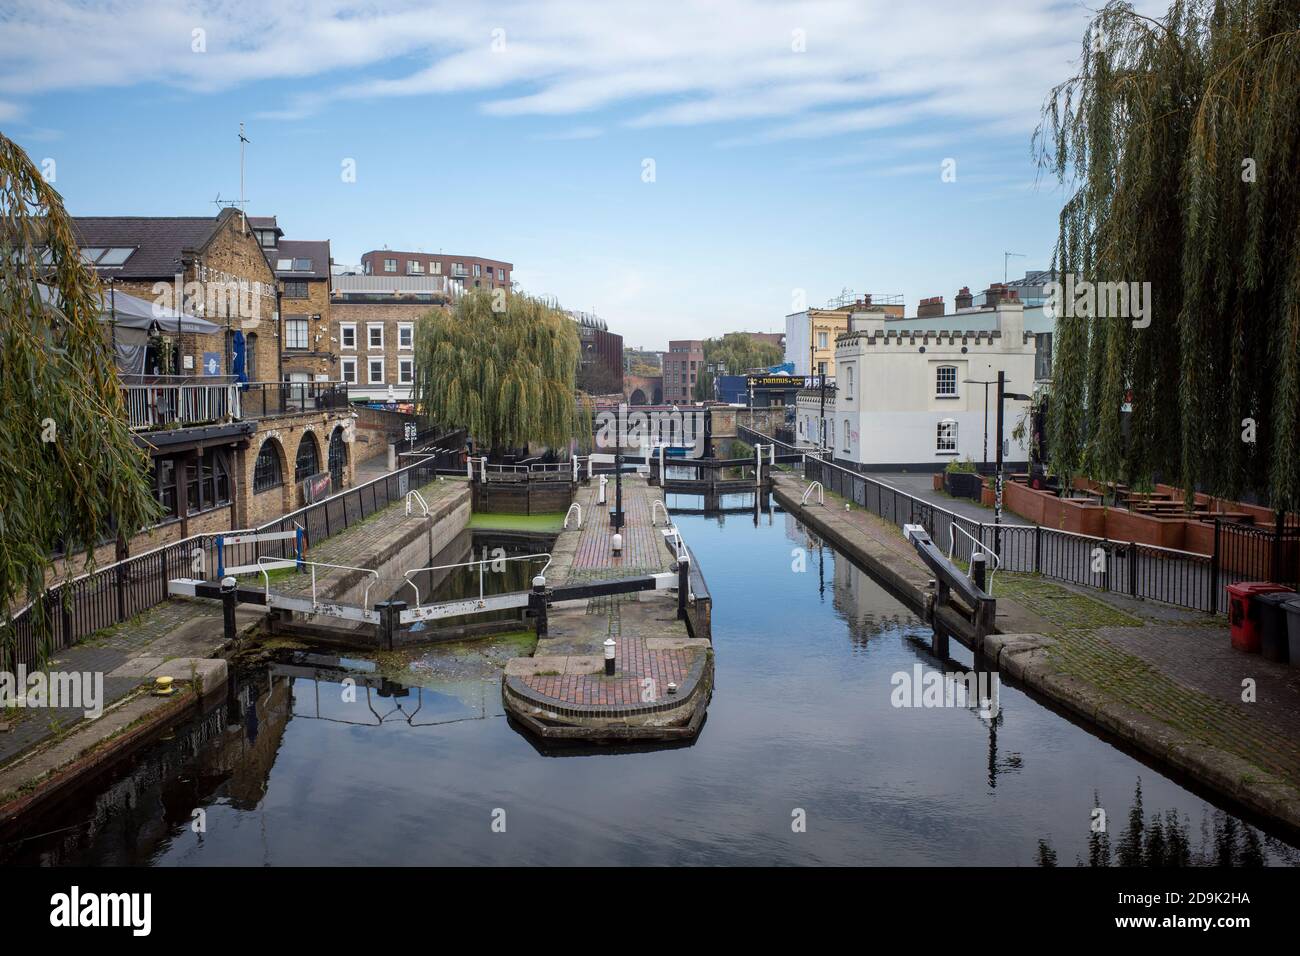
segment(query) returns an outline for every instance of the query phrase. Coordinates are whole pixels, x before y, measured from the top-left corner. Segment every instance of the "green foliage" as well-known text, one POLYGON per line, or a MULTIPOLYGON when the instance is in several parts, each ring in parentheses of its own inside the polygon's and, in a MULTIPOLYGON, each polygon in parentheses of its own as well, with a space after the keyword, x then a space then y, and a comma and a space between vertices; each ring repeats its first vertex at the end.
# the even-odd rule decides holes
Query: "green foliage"
POLYGON ((977 472, 977 467, 974 461, 968 456, 964 461, 953 459, 948 462, 945 467, 945 471, 949 473, 973 473, 977 472))
POLYGON ((462 295, 451 311, 437 309, 422 317, 417 327, 415 397, 420 414, 427 420, 466 427, 481 447, 496 452, 533 443, 566 450, 572 438, 585 435, 590 441, 590 403, 579 400, 574 388, 579 346, 577 327, 566 314, 538 299, 518 293, 505 297, 502 311, 493 311, 494 296, 484 289, 462 295))
POLYGON ((1230 497, 1246 489, 1266 490, 1275 508, 1300 507, 1300 237, 1300 31, 1295 0, 1174 0, 1161 20, 1136 14, 1128 3, 1112 0, 1093 19, 1084 38, 1079 73, 1050 92, 1035 140, 1039 161, 1066 189, 1055 256, 1057 272, 1092 281, 1151 282, 1150 327, 1134 328, 1129 320, 1058 316, 1050 413, 1054 468, 1066 477, 1085 472, 1095 478, 1142 484, 1161 473, 1230 497), (1257 422, 1257 443, 1243 441, 1243 419, 1257 422), (1128 439, 1123 436, 1121 407, 1132 392, 1128 439))
POLYGON ((767 368, 780 363, 784 360, 783 351, 776 344, 757 339, 745 332, 732 332, 717 338, 708 339, 703 342, 704 367, 698 374, 693 396, 698 401, 713 398, 713 386, 714 376, 708 370, 708 365, 717 365, 730 375, 742 374, 751 369, 767 368))
MULTIPOLYGON (((146 479, 149 459, 131 437, 109 343, 98 321, 103 291, 94 273, 83 264, 63 202, 20 147, 0 134, 0 400, 4 410, 0 418, 0 641, 8 648, 13 638, 9 614, 25 601, 40 596, 53 563, 49 557, 61 542, 67 555, 86 551, 86 566, 93 565, 93 548, 113 526, 124 537, 153 521, 158 512, 146 479), (56 306, 43 303, 39 287, 47 287, 56 306)), ((32 622, 43 639, 44 616, 35 614, 32 622)))

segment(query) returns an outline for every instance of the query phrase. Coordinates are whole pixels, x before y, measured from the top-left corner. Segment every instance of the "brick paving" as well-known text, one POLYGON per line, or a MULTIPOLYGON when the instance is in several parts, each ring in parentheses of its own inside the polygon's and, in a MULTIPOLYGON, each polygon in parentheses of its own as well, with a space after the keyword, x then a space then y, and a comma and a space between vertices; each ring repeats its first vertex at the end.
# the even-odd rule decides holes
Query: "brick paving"
MULTIPOLYGON (((552 608, 547 637, 540 641, 533 660, 543 671, 518 678, 536 703, 589 707, 626 708, 632 713, 648 704, 665 702, 669 682, 678 685, 677 694, 684 698, 691 692, 693 667, 704 652, 699 646, 650 646, 688 637, 686 626, 676 618, 676 596, 666 591, 591 598, 579 608, 552 608), (616 640, 615 677, 605 677, 603 670, 603 642, 608 637, 616 640), (590 668, 589 673, 571 673, 564 669, 571 660, 590 668), (546 672, 547 661, 554 661, 556 673, 546 672)), ((578 582, 667 572, 674 560, 662 536, 663 512, 651 503, 663 497, 641 477, 624 476, 623 501, 625 519, 622 555, 612 555, 609 513, 614 501, 613 484, 607 486, 607 505, 597 504, 598 484, 580 488, 577 499, 583 510, 583 527, 563 532, 552 550, 556 558, 548 575, 554 583, 574 584, 578 582), (659 517, 659 527, 651 526, 652 509, 659 517)))

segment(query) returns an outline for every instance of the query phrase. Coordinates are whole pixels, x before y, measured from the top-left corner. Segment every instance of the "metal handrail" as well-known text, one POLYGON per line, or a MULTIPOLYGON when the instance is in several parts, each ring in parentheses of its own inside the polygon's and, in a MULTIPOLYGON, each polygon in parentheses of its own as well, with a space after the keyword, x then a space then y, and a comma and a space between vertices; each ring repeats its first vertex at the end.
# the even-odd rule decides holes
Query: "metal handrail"
MULTIPOLYGON (((991 593, 993 575, 1001 566, 1001 560, 998 554, 986 546, 982 541, 977 539, 954 521, 950 526, 952 530, 958 531, 968 538, 976 550, 972 550, 972 560, 971 565, 973 569, 973 558, 976 553, 982 553, 991 556, 994 562, 994 567, 989 573, 987 583, 988 592, 991 593)), ((955 544, 955 537, 950 533, 950 544, 948 552, 948 559, 951 563, 955 544)), ((970 577, 970 570, 967 575, 970 577)))
POLYGON ((582 512, 581 505, 577 502, 572 502, 567 511, 562 526, 563 528, 567 529, 570 514, 577 510, 577 527, 581 529, 582 523, 582 512))
POLYGON ((655 498, 652 501, 652 527, 656 526, 657 519, 655 509, 657 507, 663 511, 665 522, 665 526, 671 525, 671 519, 665 504, 661 499, 655 498))
MULTIPOLYGON (((319 606, 316 596, 316 567, 363 572, 374 576, 372 580, 368 582, 363 592, 363 610, 369 610, 369 602, 368 597, 370 588, 379 578, 379 572, 373 569, 309 561, 304 560, 300 562, 296 561, 292 563, 309 566, 311 570, 312 604, 313 608, 319 606)), ((257 561, 264 579, 264 593, 269 601, 269 576, 268 569, 262 565, 267 560, 281 562, 277 567, 284 567, 287 559, 279 559, 268 556, 259 556, 257 561)))
POLYGON ((805 490, 800 502, 801 507, 805 504, 814 488, 818 490, 818 503, 824 506, 824 487, 820 481, 814 480, 808 486, 805 490))
POLYGON ((480 570, 479 579, 479 597, 478 604, 481 608, 484 604, 484 589, 483 566, 499 560, 503 561, 526 560, 542 558, 546 558, 546 563, 539 573, 543 578, 553 559, 549 552, 529 555, 513 556, 498 558, 486 558, 473 561, 411 569, 403 572, 407 584, 411 586, 415 594, 415 607, 421 607, 421 600, 418 587, 411 579, 411 575, 427 571, 445 570, 461 567, 479 566, 480 570))
POLYGON ((411 503, 413 498, 418 501, 422 508, 426 517, 431 517, 431 513, 427 502, 422 495, 417 489, 411 489, 406 496, 406 515, 411 516, 411 503))

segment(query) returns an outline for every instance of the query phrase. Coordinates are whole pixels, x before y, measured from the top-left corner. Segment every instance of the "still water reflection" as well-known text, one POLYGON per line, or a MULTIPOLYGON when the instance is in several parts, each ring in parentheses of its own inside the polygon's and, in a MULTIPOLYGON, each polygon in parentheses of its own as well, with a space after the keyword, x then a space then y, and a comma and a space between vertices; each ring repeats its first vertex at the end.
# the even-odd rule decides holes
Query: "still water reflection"
POLYGON ((231 703, 137 759, 93 793, 27 832, 60 831, 2 850, 11 862, 195 864, 904 864, 1071 865, 1118 857, 1138 786, 1147 823, 1160 820, 1161 845, 1185 841, 1184 863, 1227 855, 1235 862, 1293 863, 1295 849, 1228 816, 1182 786, 1004 683, 995 718, 972 708, 899 708, 891 704, 893 674, 962 670, 973 662, 954 642, 951 661, 932 657, 927 629, 875 582, 780 511, 753 512, 752 495, 715 501, 735 513, 690 515, 702 501, 680 496, 668 502, 702 566, 712 594, 717 686, 706 724, 694 745, 658 749, 540 750, 503 716, 498 689, 499 664, 527 644, 527 638, 490 639, 373 663, 300 656, 245 679, 231 703), (1105 848, 1088 827, 1098 799, 1111 820, 1105 848), (343 700, 343 673, 357 679, 356 702, 343 700), (505 810, 506 833, 491 830, 496 810, 505 810), (194 832, 194 810, 203 809, 206 832, 194 832), (801 810, 807 832, 791 827, 801 810))

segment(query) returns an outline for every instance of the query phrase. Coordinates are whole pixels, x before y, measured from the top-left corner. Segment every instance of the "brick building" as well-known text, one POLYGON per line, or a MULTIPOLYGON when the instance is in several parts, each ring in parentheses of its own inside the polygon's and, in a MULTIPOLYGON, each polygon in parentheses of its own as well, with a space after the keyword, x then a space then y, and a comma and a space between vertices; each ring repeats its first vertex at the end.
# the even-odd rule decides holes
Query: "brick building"
POLYGON ((445 255, 441 253, 403 252, 384 249, 367 252, 362 255, 362 268, 367 276, 420 277, 441 277, 447 280, 454 289, 458 286, 463 289, 484 288, 511 288, 512 264, 503 261, 467 256, 445 255))
POLYGON ((331 345, 330 299, 332 262, 329 241, 285 240, 275 217, 249 217, 249 222, 275 274, 281 298, 283 339, 280 379, 292 382, 337 381, 337 356, 331 345))
POLYGON ((609 331, 604 320, 592 313, 569 311, 568 315, 577 323, 579 334, 579 367, 577 375, 577 386, 590 394, 615 394, 623 392, 624 369, 622 336, 609 331))
POLYGON ((181 332, 151 335, 142 370, 119 370, 131 428, 150 457, 150 482, 165 514, 159 524, 128 542, 104 544, 96 553, 102 561, 196 534, 248 527, 296 508, 307 499, 306 479, 328 477, 335 490, 351 485, 355 468, 350 448, 355 431, 345 388, 332 383, 286 384, 281 378, 283 333, 278 277, 251 221, 233 208, 212 217, 77 217, 73 222, 83 256, 106 284, 107 303, 116 289, 218 324, 218 331, 200 334, 181 332))
POLYGON ((452 301, 451 283, 443 276, 344 276, 334 276, 331 307, 332 324, 331 337, 337 344, 339 379, 346 384, 353 400, 400 404, 412 399, 415 369, 415 331, 419 318, 434 308, 445 307, 452 301))
POLYGON ((699 340, 674 340, 669 342, 669 350, 663 354, 663 401, 672 404, 689 403, 693 401, 693 390, 699 371, 703 369, 704 363, 703 341, 699 340))

